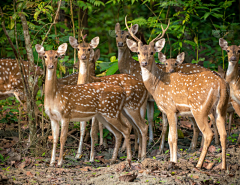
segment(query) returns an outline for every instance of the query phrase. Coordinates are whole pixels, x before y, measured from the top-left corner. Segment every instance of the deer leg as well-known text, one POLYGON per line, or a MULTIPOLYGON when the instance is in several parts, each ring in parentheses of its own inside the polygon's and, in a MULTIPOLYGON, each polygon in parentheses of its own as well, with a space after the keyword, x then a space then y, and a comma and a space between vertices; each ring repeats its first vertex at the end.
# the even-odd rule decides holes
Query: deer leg
POLYGON ((192 122, 193 126, 193 136, 190 146, 188 150, 188 152, 194 152, 196 149, 197 145, 197 141, 199 134, 200 131, 198 127, 194 118, 193 117, 189 117, 189 120, 192 122))
MULTIPOLYGON (((231 103, 235 111, 238 115, 240 118, 240 105, 235 102, 236 101, 231 101, 231 103)), ((237 141, 237 144, 240 144, 240 133, 237 141)))
POLYGON ((201 168, 202 165, 204 160, 209 146, 212 140, 213 136, 213 134, 209 125, 208 124, 208 116, 203 116, 203 113, 195 112, 192 111, 194 117, 198 126, 202 133, 204 138, 204 143, 202 151, 196 167, 201 168))
POLYGON ((140 114, 140 112, 139 110, 137 111, 124 108, 124 115, 129 118, 130 121, 136 130, 138 130, 139 134, 139 150, 138 157, 141 158, 145 157, 146 153, 147 141, 147 137, 148 127, 145 123, 140 114))
POLYGON ((216 121, 218 130, 220 135, 220 139, 222 148, 222 169, 226 169, 226 142, 227 134, 225 126, 225 124, 226 112, 225 114, 224 112, 225 116, 223 114, 218 115, 216 121))
POLYGON ((56 153, 56 149, 58 141, 59 135, 59 125, 58 121, 51 119, 51 125, 53 140, 53 146, 52 153, 51 157, 50 166, 53 166, 55 162, 56 153))
POLYGON ((170 161, 176 163, 177 163, 177 140, 178 136, 177 131, 177 117, 176 113, 168 113, 167 116, 169 124, 169 130, 168 139, 170 150, 170 161))
POLYGON ((152 145, 151 144, 153 140, 153 123, 154 107, 154 102, 152 101, 148 101, 147 104, 147 114, 149 126, 149 140, 148 145, 152 145))
POLYGON ((58 166, 61 166, 63 162, 63 158, 64 150, 65 143, 67 139, 68 128, 69 124, 69 120, 67 119, 62 119, 61 124, 61 130, 60 145, 60 153, 58 161, 58 166))
POLYGON ((91 132, 90 130, 91 142, 91 147, 90 158, 90 162, 94 162, 94 149, 95 145, 97 142, 96 137, 98 137, 97 132, 98 134, 98 130, 97 127, 99 122, 98 121, 94 116, 92 119, 91 132))
POLYGON ((101 122, 97 122, 99 123, 99 127, 100 139, 99 145, 103 145, 103 124, 101 122))
POLYGON ((75 157, 76 159, 80 158, 80 157, 82 154, 83 141, 85 133, 86 126, 86 122, 85 121, 81 121, 80 124, 80 138, 79 145, 77 153, 75 157))
MULTIPOLYGON (((112 158, 111 161, 112 162, 116 161, 118 153, 121 143, 122 139, 122 135, 120 131, 119 133, 119 129, 118 131, 113 124, 110 123, 116 123, 116 125, 118 121, 114 119, 107 119, 107 117, 103 117, 102 115, 98 115, 97 118, 100 122, 104 124, 104 125, 108 130, 114 134, 115 138, 115 145, 112 158), (114 122, 111 121, 115 120, 114 121, 114 122)), ((120 124, 119 126, 121 126, 120 124)))
POLYGON ((230 112, 229 115, 229 119, 228 130, 228 134, 230 137, 231 133, 231 128, 233 117, 234 112, 230 112))
MULTIPOLYGON (((130 134, 132 129, 132 124, 130 124, 128 119, 124 116, 122 118, 125 123, 127 124, 130 129, 130 134)), ((126 143, 125 138, 122 146, 121 151, 122 152, 124 152, 126 149, 126 143)), ((137 146, 136 145, 138 145, 135 141, 135 150, 137 146)), ((135 131, 134 129, 134 133, 135 135, 135 131)), ((136 133, 137 135, 137 132, 136 133)))
POLYGON ((216 124, 215 118, 214 118, 213 114, 210 114, 209 116, 214 128, 215 143, 216 145, 220 145, 219 136, 218 138, 219 135, 218 130, 216 124))
POLYGON ((166 114, 162 113, 163 123, 162 132, 162 136, 160 144, 159 149, 160 154, 163 152, 165 140, 166 140, 166 136, 167 130, 168 122, 166 114))

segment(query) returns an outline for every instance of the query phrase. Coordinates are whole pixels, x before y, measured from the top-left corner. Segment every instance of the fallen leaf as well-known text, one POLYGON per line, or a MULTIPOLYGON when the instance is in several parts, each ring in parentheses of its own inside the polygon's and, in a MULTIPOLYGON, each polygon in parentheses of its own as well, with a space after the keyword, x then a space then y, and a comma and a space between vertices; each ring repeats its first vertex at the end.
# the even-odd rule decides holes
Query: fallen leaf
POLYGON ((129 182, 133 182, 136 178, 138 175, 136 174, 128 174, 126 175, 120 176, 119 179, 120 181, 129 182))
POLYGON ((213 162, 209 163, 208 162, 208 166, 207 164, 206 169, 211 170, 213 166, 215 163, 213 162))
POLYGON ((214 153, 216 151, 216 147, 213 145, 211 145, 208 149, 209 152, 214 153))
POLYGON ((27 176, 31 176, 32 178, 33 174, 29 171, 27 171, 26 174, 27 176))
POLYGON ((25 165, 26 167, 26 162, 25 161, 20 164, 18 166, 19 169, 24 169, 25 165))

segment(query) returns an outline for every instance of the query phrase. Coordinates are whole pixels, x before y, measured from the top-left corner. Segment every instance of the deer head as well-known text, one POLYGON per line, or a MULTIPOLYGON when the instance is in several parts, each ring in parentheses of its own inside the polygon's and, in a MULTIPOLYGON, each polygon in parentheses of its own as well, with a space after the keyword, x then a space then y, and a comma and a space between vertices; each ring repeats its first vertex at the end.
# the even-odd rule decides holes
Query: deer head
POLYGON ((45 64, 47 68, 48 74, 48 76, 49 80, 50 80, 53 74, 53 71, 56 71, 58 59, 59 57, 63 57, 65 55, 67 48, 67 43, 64 43, 58 47, 57 51, 53 50, 45 51, 43 46, 38 44, 35 46, 36 50, 40 56, 45 58, 45 64))
POLYGON ((222 49, 226 51, 227 51, 228 59, 230 65, 234 65, 238 63, 239 59, 240 51, 240 46, 234 45, 228 46, 228 42, 222 38, 219 39, 219 44, 222 49))
POLYGON ((175 70, 178 65, 182 64, 182 61, 183 63, 185 57, 185 53, 183 52, 176 56, 178 57, 175 59, 171 58, 173 59, 166 59, 166 55, 165 55, 161 52, 158 53, 158 58, 160 62, 164 64, 166 68, 166 72, 167 72, 171 73, 177 71, 175 70))
POLYGON ((90 43, 86 43, 84 40, 83 42, 79 44, 75 38, 71 36, 69 38, 70 45, 74 48, 78 50, 78 56, 79 60, 82 60, 84 62, 88 62, 86 61, 92 60, 92 59, 94 55, 94 50, 92 49, 94 49, 98 46, 99 42, 99 37, 94 37, 91 41, 90 43))
POLYGON ((170 22, 169 20, 168 25, 166 29, 164 30, 162 26, 161 24, 161 26, 163 31, 162 35, 161 33, 147 45, 143 45, 142 41, 134 35, 130 28, 128 27, 127 22, 127 15, 125 18, 125 23, 128 30, 131 35, 138 43, 138 44, 135 42, 129 39, 127 39, 127 44, 129 48, 132 52, 136 52, 138 55, 139 62, 141 66, 146 68, 150 71, 151 71, 151 67, 153 62, 155 62, 154 55, 156 52, 160 52, 163 48, 165 44, 165 39, 161 39, 164 35, 169 26, 170 22), (155 44, 153 43, 156 41, 157 41, 155 44))
MULTIPOLYGON (((131 34, 130 35, 129 31, 127 31, 121 30, 120 25, 119 23, 116 23, 115 27, 116 39, 116 43, 118 48, 125 48, 127 47, 126 40, 128 38, 130 38, 131 34)), ((138 24, 136 24, 131 27, 131 32, 135 35, 138 31, 138 24)))

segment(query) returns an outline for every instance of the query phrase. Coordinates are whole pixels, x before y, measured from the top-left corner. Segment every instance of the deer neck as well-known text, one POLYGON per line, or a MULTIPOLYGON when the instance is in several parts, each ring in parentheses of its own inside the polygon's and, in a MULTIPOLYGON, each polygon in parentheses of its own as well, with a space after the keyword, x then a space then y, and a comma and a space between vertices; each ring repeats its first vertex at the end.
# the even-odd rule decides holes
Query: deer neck
POLYGON ((158 68, 155 62, 155 60, 153 60, 152 64, 153 65, 149 67, 151 68, 143 67, 141 66, 142 73, 142 77, 144 84, 146 88, 149 92, 150 94, 154 96, 155 91, 156 87, 156 86, 162 78, 161 77, 163 72, 158 68))
POLYGON ((57 81, 56 70, 54 69, 46 69, 46 73, 45 86, 45 102, 46 102, 50 103, 54 98, 56 94, 57 88, 57 81))
POLYGON ((118 65, 120 73, 123 73, 130 74, 129 70, 130 68, 130 62, 132 58, 131 53, 128 47, 123 48, 119 47, 118 48, 118 65))
POLYGON ((83 62, 85 61, 80 60, 79 65, 79 70, 78 79, 78 83, 76 84, 84 84, 88 83, 88 62, 83 62))
POLYGON ((238 80, 238 63, 235 64, 235 65, 231 62, 229 62, 229 63, 226 75, 226 80, 229 84, 234 83, 238 80))

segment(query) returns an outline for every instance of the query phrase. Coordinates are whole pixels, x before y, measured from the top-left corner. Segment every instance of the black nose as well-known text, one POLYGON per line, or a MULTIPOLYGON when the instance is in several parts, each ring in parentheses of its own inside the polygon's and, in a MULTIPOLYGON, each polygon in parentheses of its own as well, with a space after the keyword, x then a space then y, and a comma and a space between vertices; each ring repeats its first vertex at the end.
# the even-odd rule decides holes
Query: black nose
POLYGON ((236 59, 237 61, 236 56, 233 56, 229 59, 232 61, 236 61, 236 59))
POLYGON ((173 73, 174 71, 174 69, 171 69, 170 68, 169 73, 173 73))
POLYGON ((118 47, 123 47, 123 42, 118 42, 118 47))
POLYGON ((147 66, 148 62, 147 64, 147 61, 142 61, 141 64, 143 67, 147 66))
POLYGON ((82 55, 81 58, 83 60, 87 59, 86 58, 86 55, 82 55))
POLYGON ((53 64, 49 64, 51 65, 48 65, 48 69, 53 69, 54 68, 53 64))

